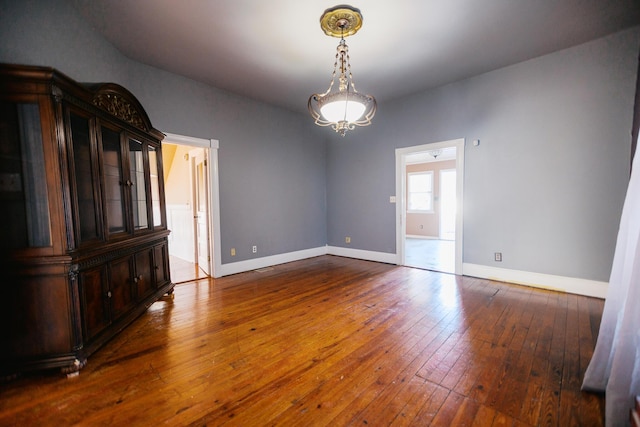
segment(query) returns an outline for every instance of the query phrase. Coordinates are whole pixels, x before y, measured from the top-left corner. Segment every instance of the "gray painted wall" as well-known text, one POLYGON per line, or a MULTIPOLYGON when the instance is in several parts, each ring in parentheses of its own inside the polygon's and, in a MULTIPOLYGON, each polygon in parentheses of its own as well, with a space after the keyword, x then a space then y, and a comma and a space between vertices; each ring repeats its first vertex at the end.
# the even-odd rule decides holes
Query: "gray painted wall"
POLYGON ((635 28, 579 46, 381 105, 372 127, 355 131, 344 139, 332 138, 328 148, 328 244, 395 254, 395 205, 389 204, 389 196, 395 193, 395 148, 411 146, 459 138, 481 139, 480 147, 468 145, 465 150, 464 239, 463 262, 541 273, 595 280, 608 281, 620 216, 629 174, 630 139, 640 28, 635 28), (494 263, 492 254, 497 251, 503 252, 503 263, 494 263), (351 245, 345 245, 344 236, 352 236, 351 245))
POLYGON ((220 194, 223 263, 328 245, 345 246, 344 236, 352 237, 351 248, 395 254, 395 206, 388 201, 395 192, 395 148, 459 138, 481 139, 481 146, 466 148, 465 193, 464 262, 535 272, 607 281, 628 177, 631 118, 640 32, 640 27, 572 48, 402 99, 382 103, 372 126, 358 129, 341 138, 326 128, 316 128, 308 117, 245 98, 127 59, 90 28, 68 2, 60 0, 0 0, 0 61, 52 66, 80 81, 112 81, 127 87, 144 105, 155 127, 166 132, 220 140, 220 194), (496 264, 491 260, 494 251, 503 251, 504 262, 496 264), (233 259, 228 254, 232 246, 239 252, 233 259), (251 245, 258 245, 258 255, 250 254, 251 245))
POLYGON ((307 116, 275 107, 226 92, 137 62, 125 57, 88 25, 67 0, 26 0, 22 1, 0 0, 0 62, 52 66, 80 82, 117 82, 132 92, 144 106, 154 126, 162 131, 220 141, 219 162, 222 262, 226 263, 322 246, 326 245, 326 147, 323 134, 307 116), (251 254, 252 245, 258 245, 258 254, 251 254), (237 256, 230 257, 231 247, 236 248, 237 256))

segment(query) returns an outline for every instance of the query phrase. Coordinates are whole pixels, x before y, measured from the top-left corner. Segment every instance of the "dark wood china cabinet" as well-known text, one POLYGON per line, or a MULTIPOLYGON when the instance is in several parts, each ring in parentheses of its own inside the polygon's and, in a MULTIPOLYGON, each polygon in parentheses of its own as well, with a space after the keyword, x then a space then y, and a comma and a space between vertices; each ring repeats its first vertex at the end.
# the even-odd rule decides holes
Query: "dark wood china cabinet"
POLYGON ((170 279, 161 149, 162 133, 153 128, 142 106, 130 92, 116 84, 79 84, 52 68, 0 64, 0 277, 2 292, 0 299, 1 332, 0 375, 5 378, 27 370, 57 368, 68 374, 84 367, 88 356, 144 312, 151 303, 174 290, 170 279))

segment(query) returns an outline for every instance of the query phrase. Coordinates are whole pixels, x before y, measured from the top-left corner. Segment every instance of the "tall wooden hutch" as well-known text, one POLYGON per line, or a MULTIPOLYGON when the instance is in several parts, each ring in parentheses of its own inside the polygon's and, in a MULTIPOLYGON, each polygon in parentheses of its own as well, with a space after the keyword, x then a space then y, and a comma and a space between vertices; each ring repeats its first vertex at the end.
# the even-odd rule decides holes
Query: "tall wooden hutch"
POLYGON ((87 357, 145 311, 151 303, 173 290, 169 268, 161 147, 162 133, 153 128, 142 106, 130 92, 115 84, 81 85, 52 68, 0 64, 0 277, 2 292, 0 298, 0 343, 0 375, 7 377, 25 370, 57 368, 68 374, 85 366, 87 357))

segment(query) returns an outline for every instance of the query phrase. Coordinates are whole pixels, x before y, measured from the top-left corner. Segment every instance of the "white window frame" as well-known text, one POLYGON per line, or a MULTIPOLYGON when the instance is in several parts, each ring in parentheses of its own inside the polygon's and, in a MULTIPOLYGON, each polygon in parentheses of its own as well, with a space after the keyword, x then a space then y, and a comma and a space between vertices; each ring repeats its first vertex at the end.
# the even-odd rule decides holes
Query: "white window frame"
POLYGON ((434 206, 434 188, 435 184, 434 177, 434 171, 422 171, 418 172, 407 172, 407 213, 435 213, 434 206), (416 175, 427 175, 431 177, 431 187, 429 191, 413 191, 410 184, 411 180, 411 176, 415 176, 416 175), (411 201, 411 197, 412 193, 427 193, 430 203, 430 209, 410 209, 411 201))

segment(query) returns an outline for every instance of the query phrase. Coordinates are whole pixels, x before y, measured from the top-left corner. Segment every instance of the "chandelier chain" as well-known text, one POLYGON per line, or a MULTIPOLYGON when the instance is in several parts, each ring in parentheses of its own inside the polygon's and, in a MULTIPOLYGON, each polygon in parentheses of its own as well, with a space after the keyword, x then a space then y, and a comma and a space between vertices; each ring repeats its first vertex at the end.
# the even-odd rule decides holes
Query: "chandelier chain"
POLYGON ((347 71, 349 83, 354 92, 357 92, 353 79, 350 62, 350 55, 347 48, 346 64, 347 64, 347 71))

